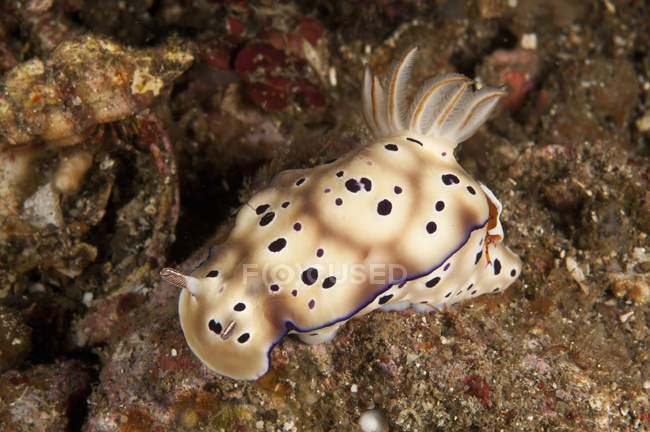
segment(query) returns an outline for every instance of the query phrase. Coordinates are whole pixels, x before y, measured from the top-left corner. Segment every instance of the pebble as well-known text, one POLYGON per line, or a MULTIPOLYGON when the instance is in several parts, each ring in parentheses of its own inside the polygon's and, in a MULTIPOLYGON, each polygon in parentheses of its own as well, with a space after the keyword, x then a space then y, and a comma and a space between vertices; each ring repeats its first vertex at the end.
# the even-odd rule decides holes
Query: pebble
POLYGON ((378 410, 366 410, 360 417, 359 421, 359 425, 363 432, 383 432, 387 431, 387 427, 386 423, 381 414, 378 410))

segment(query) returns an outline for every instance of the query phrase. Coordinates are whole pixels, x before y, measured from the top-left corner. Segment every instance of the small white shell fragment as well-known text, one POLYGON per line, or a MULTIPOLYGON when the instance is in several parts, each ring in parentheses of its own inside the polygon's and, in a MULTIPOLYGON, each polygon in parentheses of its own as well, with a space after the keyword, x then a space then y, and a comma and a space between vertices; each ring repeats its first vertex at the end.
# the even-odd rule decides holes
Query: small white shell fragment
POLYGON ((34 283, 28 286, 28 292, 31 294, 47 292, 45 286, 41 283, 34 283))
POLYGON ((29 222, 34 226, 38 228, 44 228, 50 224, 60 228, 64 224, 63 215, 60 206, 60 200, 59 195, 50 182, 37 189, 35 193, 24 201, 23 206, 26 212, 29 216, 29 222))
POLYGON ((586 278, 583 271, 579 266, 576 260, 571 257, 566 257, 566 267, 569 272, 575 281, 580 284, 585 281, 586 278))
POLYGON ((383 432, 387 431, 387 426, 385 421, 383 417, 379 411, 374 409, 365 411, 359 418, 359 425, 363 432, 383 432))
POLYGON ((640 132, 645 132, 650 130, 650 111, 646 111, 643 116, 636 120, 635 124, 637 128, 640 132))
POLYGON ((614 14, 616 13, 616 8, 614 3, 610 0, 603 0, 603 2, 605 6, 609 13, 614 14))
POLYGON ((93 300, 94 296, 92 292, 84 292, 84 293, 82 296, 82 302, 86 307, 90 307, 91 304, 93 300))
POLYGON ((63 159, 60 164, 54 177, 54 184, 59 191, 65 194, 68 194, 77 190, 81 185, 81 183, 85 174, 91 166, 93 160, 92 153, 83 151, 79 151, 72 156, 68 158, 63 159))
POLYGON ((421 354, 412 353, 408 353, 407 355, 407 359, 406 363, 409 364, 410 364, 414 362, 420 358, 421 354))
POLYGON ((642 247, 636 247, 633 249, 633 253, 632 255, 635 260, 639 262, 642 262, 649 261, 650 259, 646 250, 646 248, 642 247))
POLYGON ((337 75, 336 68, 334 67, 330 67, 329 70, 329 80, 330 84, 332 87, 336 87, 337 83, 337 75))
POLYGON ((420 312, 431 312, 486 293, 503 291, 520 275, 520 259, 503 244, 504 232, 499 219, 503 206, 486 186, 471 178, 454 158, 454 148, 483 124, 504 92, 485 86, 478 90, 470 79, 460 74, 448 74, 426 81, 412 101, 407 101, 409 74, 418 48, 412 48, 393 66, 386 80, 381 80, 366 68, 362 90, 362 114, 375 139, 337 160, 309 169, 289 170, 276 175, 269 186, 255 195, 240 209, 226 241, 210 249, 207 259, 189 276, 167 268, 160 273, 164 279, 182 289, 179 302, 180 323, 190 348, 206 365, 218 373, 236 379, 257 379, 268 371, 271 350, 287 333, 296 333, 303 342, 314 344, 330 340, 343 323, 378 309, 401 310, 411 307, 420 312))
POLYGON ((626 313, 619 316, 619 320, 623 323, 627 322, 634 314, 634 311, 630 311, 626 313))
POLYGON ((521 41, 521 47, 525 49, 534 50, 538 49, 537 48, 537 37, 536 33, 527 33, 522 36, 521 41))

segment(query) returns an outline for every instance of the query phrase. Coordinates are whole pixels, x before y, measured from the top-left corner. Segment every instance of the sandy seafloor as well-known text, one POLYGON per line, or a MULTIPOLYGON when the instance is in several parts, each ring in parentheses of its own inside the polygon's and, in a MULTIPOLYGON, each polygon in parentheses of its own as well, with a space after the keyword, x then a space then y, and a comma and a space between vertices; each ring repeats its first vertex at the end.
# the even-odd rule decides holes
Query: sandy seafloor
MULTIPOLYGON (((15 175, 14 147, 2 142, 0 268, 0 431, 358 431, 360 415, 375 408, 389 431, 645 431, 650 429, 649 289, 650 169, 650 13, 644 1, 483 0, 479 2, 375 0, 297 2, 285 1, 33 1, 3 2, 0 17, 0 61, 5 98, 13 67, 37 57, 53 68, 43 80, 66 81, 74 95, 94 72, 72 74, 88 65, 57 69, 51 51, 62 41, 88 33, 141 49, 182 41, 195 60, 190 69, 168 81, 155 99, 127 109, 115 121, 99 126, 90 121, 79 143, 66 146, 43 139, 26 126, 39 109, 30 84, 12 98, 14 117, 2 112, 0 138, 12 127, 33 136, 19 146, 29 168, 15 175), (255 382, 236 381, 213 374, 187 348, 177 317, 177 289, 160 281, 157 273, 164 264, 192 270, 225 229, 233 211, 280 169, 312 166, 364 144, 370 139, 362 120, 359 96, 364 63, 382 74, 409 45, 422 47, 413 75, 415 82, 439 73, 461 72, 489 85, 504 85, 508 92, 489 122, 457 150, 456 157, 468 172, 489 186, 502 202, 506 244, 523 259, 522 276, 503 294, 482 296, 441 313, 375 312, 345 325, 330 343, 308 346, 289 336, 274 348, 270 373, 255 382), (62 166, 76 170, 62 185, 62 166)), ((117 72, 131 70, 138 59, 112 63, 117 72)), ((85 114, 62 102, 61 109, 74 117, 85 114)), ((107 107, 115 98, 105 85, 107 107)))

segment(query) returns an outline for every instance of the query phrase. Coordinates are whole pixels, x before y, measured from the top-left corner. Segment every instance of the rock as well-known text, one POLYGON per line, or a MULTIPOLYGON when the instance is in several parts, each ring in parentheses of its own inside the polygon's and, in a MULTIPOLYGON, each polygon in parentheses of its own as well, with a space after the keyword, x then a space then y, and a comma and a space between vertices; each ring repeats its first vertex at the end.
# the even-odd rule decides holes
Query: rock
POLYGON ((94 371, 79 360, 68 360, 47 365, 38 365, 25 371, 9 370, 0 375, 0 422, 5 430, 19 432, 35 432, 39 431, 58 432, 66 432, 72 430, 79 430, 83 422, 86 409, 86 397, 90 392, 94 371))

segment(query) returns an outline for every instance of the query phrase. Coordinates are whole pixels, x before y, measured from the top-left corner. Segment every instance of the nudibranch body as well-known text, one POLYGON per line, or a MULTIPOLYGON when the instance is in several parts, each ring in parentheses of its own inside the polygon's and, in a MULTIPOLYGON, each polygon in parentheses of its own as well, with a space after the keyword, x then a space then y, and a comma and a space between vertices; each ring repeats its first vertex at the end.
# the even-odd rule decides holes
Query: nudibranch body
POLYGON ((471 135, 485 120, 503 93, 493 88, 474 89, 472 81, 459 74, 448 74, 426 82, 409 108, 405 102, 406 85, 417 48, 412 48, 398 61, 389 74, 385 86, 366 68, 362 93, 363 115, 376 140, 336 161, 309 169, 284 171, 240 209, 227 241, 213 248, 207 260, 188 277, 168 268, 161 272, 164 279, 182 288, 179 304, 181 324, 190 348, 206 365, 220 374, 237 379, 256 379, 268 371, 270 350, 288 333, 296 333, 306 343, 319 343, 330 339, 344 322, 377 309, 392 310, 410 307, 429 312, 484 293, 505 290, 519 275, 520 259, 502 244, 503 233, 499 218, 501 205, 487 187, 471 178, 455 160, 453 152, 457 144, 471 135))

